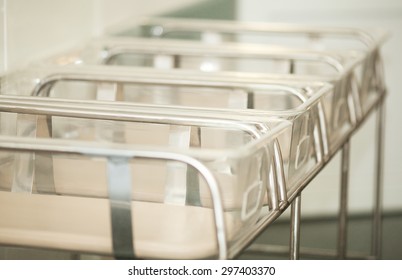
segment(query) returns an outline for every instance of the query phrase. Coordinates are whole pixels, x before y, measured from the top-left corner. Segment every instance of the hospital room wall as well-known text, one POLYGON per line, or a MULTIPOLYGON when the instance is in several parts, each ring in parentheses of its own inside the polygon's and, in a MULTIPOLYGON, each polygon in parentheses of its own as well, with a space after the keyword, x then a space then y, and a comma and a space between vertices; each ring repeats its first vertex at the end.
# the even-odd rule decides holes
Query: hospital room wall
POLYGON ((0 71, 18 68, 32 61, 61 51, 78 44, 102 33, 106 27, 112 26, 128 18, 139 19, 144 16, 161 14, 203 1, 200 0, 172 0, 166 1, 150 0, 146 1, 136 0, 90 0, 86 1, 74 0, 38 0, 34 1, 14 0, 0 0, 0 6, 1 10, 0 19, 0 71))

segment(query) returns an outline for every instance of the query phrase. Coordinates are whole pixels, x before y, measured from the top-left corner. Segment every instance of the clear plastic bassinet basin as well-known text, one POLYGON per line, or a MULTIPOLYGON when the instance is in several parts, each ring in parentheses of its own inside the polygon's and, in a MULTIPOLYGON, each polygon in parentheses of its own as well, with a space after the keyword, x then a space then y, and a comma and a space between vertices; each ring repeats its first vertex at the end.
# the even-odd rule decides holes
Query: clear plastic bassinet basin
POLYGON ((202 258, 226 255, 224 246, 234 246, 242 237, 252 234, 260 216, 260 211, 264 201, 268 203, 270 210, 264 210, 263 216, 269 216, 278 209, 278 195, 276 169, 275 165, 278 161, 277 142, 291 137, 291 123, 274 120, 262 123, 210 118, 188 118, 166 114, 157 107, 158 114, 153 114, 151 109, 147 108, 148 114, 127 114, 119 118, 119 112, 92 109, 92 113, 74 104, 57 100, 40 103, 40 98, 25 99, 11 96, 9 103, 3 95, 1 118, 9 120, 14 115, 19 120, 14 133, 9 130, 0 137, 1 161, 0 165, 2 210, 3 216, 0 223, 0 242, 4 244, 47 248, 121 256, 125 257, 127 249, 113 243, 130 232, 120 224, 132 220, 135 252, 136 256, 150 258, 202 258), (184 141, 178 141, 185 129, 202 131, 201 138, 190 141, 190 145, 184 141), (215 225, 214 220, 224 219, 224 224, 215 225), (225 240, 218 241, 223 231, 225 240), (128 211, 121 214, 121 206, 128 211))

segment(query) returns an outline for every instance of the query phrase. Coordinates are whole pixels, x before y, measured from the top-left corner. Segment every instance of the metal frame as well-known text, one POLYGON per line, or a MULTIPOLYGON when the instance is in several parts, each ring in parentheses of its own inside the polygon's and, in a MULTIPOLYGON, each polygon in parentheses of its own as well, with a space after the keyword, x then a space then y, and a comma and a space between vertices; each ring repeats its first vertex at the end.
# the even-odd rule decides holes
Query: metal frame
MULTIPOLYGON (((375 66, 373 70, 379 95, 377 100, 359 116, 359 112, 355 112, 356 116, 356 127, 329 157, 329 160, 340 148, 342 152, 341 173, 341 189, 337 247, 335 254, 320 250, 306 250, 311 255, 334 256, 341 259, 349 257, 347 246, 347 237, 348 193, 350 138, 359 126, 363 124, 373 110, 377 110, 376 139, 375 155, 376 159, 375 182, 375 199, 373 213, 372 246, 371 255, 366 257, 376 259, 381 258, 382 218, 383 167, 385 112, 385 89, 379 55, 378 50, 378 44, 385 39, 383 35, 377 38, 371 36, 367 33, 360 30, 341 29, 299 28, 282 28, 273 27, 270 32, 294 34, 304 33, 313 36, 321 36, 320 33, 331 32, 338 35, 345 33, 352 36, 357 35, 369 48, 368 55, 365 60, 367 64, 371 59, 375 66)), ((301 195, 303 189, 319 170, 318 170, 302 183, 300 189, 289 198, 291 202, 291 219, 289 255, 291 259, 299 259, 299 255, 305 251, 300 246, 301 195)), ((0 148, 5 148, 17 150, 30 150, 34 149, 45 150, 42 142, 29 143, 24 139, 1 137, 4 142, 0 142, 0 148), (7 142, 12 140, 16 143, 7 142), (21 145, 23 143, 29 147, 21 145)), ((228 253, 232 249, 227 247, 224 234, 219 229, 225 225, 221 223, 215 209, 219 209, 219 202, 214 203, 214 209, 220 259, 235 256, 241 250, 233 250, 234 253, 228 253)), ((125 175, 127 171, 125 160, 126 155, 112 156, 110 150, 108 155, 104 153, 109 159, 109 169, 114 173, 123 175, 118 177, 124 182, 120 185, 128 185, 129 177, 125 175)), ((109 183, 109 190, 112 200, 111 204, 112 212, 117 209, 117 205, 125 204, 123 215, 116 215, 120 217, 131 217, 130 210, 122 199, 127 197, 127 188, 120 193, 114 193, 116 181, 112 180, 109 183)), ((185 48, 173 42, 167 42, 165 52, 174 51, 186 51, 184 55, 190 55, 204 51, 204 48, 199 48, 196 44, 186 43, 191 49, 185 48)), ((123 230, 129 234, 122 238, 123 243, 117 242, 115 237, 113 237, 115 249, 119 256, 126 257, 133 257, 133 252, 124 250, 129 247, 129 241, 127 236, 131 237, 129 231, 123 230)), ((248 53, 241 48, 234 45, 227 44, 233 52, 228 54, 227 49, 218 49, 212 50, 212 54, 228 56, 237 56, 249 57, 248 53)), ((292 63, 290 71, 294 70, 294 59, 311 59, 310 54, 297 50, 293 52, 286 50, 285 52, 292 63)), ((267 225, 284 211, 287 206, 282 205, 270 218, 260 221, 260 228, 255 232, 262 232, 267 225)), ((340 72, 345 71, 344 67, 329 55, 324 54, 319 58, 331 65, 340 72)), ((159 47, 156 43, 138 40, 141 44, 139 48, 146 52, 152 52, 152 48, 159 47)), ((78 153, 64 146, 60 146, 49 142, 51 146, 48 151, 78 153)), ((104 64, 117 53, 128 50, 123 41, 123 47, 109 49, 109 57, 104 59, 104 64)), ((260 53, 261 57, 273 57, 277 52, 272 50, 271 54, 267 54, 265 49, 254 47, 253 52, 260 53)), ((121 234, 122 230, 118 225, 122 223, 115 223, 113 227, 113 236, 121 234)), ((219 28, 229 31, 234 31, 238 26, 222 24, 219 28)), ((241 244, 249 244, 254 237, 247 237, 241 244)), ((267 246, 259 251, 267 252, 274 247, 267 246)), ((354 67, 355 62, 347 66, 347 72, 354 67)), ((192 161, 193 166, 197 165, 200 173, 205 177, 197 163, 192 161)), ((254 26, 254 32, 265 32, 254 26)), ((50 90, 52 82, 47 80, 48 90, 50 90)), ((95 152, 91 150, 92 155, 101 156, 95 152)), ((363 78, 368 79, 366 70, 363 78)), ((61 78, 59 77, 53 78, 53 82, 61 78)), ((372 81, 364 81, 366 86, 372 81)), ((215 187, 211 187, 212 197, 215 187)), ((184 162, 189 159, 179 158, 184 162)), ((211 22, 213 27, 217 23, 211 22)), ((172 155, 163 155, 167 157, 172 155)))

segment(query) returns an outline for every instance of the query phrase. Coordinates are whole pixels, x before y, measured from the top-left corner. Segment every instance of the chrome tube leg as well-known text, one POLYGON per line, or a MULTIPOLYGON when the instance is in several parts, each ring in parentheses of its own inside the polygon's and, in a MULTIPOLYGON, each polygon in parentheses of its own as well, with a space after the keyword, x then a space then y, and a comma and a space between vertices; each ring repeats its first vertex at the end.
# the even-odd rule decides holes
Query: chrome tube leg
MULTIPOLYGON (((291 223, 290 246, 289 251, 290 257, 289 255, 290 260, 297 260, 299 259, 300 249, 300 228, 301 206, 301 194, 298 194, 294 200, 291 205, 291 223)), ((295 70, 295 65, 294 60, 290 60, 289 71, 290 74, 294 74, 295 70)))
POLYGON ((299 194, 294 200, 291 205, 291 224, 290 245, 290 260, 298 260, 299 258, 300 246, 300 228, 301 206, 301 194, 299 194))
POLYGON ((382 214, 383 180, 383 167, 384 145, 385 108, 383 100, 379 105, 377 110, 376 137, 377 135, 376 152, 375 150, 376 157, 375 190, 375 198, 373 214, 372 235, 372 245, 371 252, 375 259, 381 259, 382 245, 382 214))
POLYGON ((339 259, 345 259, 347 254, 347 227, 348 201, 349 171, 350 155, 349 157, 350 143, 349 138, 344 144, 342 149, 341 170, 341 182, 340 201, 340 205, 338 221, 338 231, 337 254, 339 259))

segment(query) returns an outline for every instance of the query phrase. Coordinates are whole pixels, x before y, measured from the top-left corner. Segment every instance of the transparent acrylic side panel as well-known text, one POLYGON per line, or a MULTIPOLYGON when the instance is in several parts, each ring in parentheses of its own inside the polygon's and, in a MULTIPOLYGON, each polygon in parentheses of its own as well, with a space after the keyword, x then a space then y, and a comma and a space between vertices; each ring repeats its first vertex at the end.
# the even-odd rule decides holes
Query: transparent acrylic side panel
POLYGON ((284 152, 283 156, 285 169, 285 175, 287 179, 287 192, 289 196, 296 191, 306 179, 316 172, 323 163, 322 146, 323 141, 321 132, 319 110, 320 103, 315 103, 310 109, 305 111, 292 120, 292 131, 289 139, 281 139, 280 145, 284 152))
POLYGON ((333 87, 323 100, 322 105, 322 110, 324 114, 326 122, 326 131, 328 139, 329 153, 331 154, 336 151, 340 143, 344 141, 355 125, 354 119, 356 115, 354 113, 356 104, 352 103, 350 99, 351 97, 351 86, 349 77, 343 75, 343 78, 333 82, 333 87))
POLYGON ((183 69, 195 69, 207 72, 222 71, 231 71, 254 72, 284 74, 292 72, 294 74, 333 75, 339 73, 336 69, 325 62, 315 59, 304 60, 295 58, 287 57, 286 55, 270 58, 255 57, 251 54, 247 57, 222 57, 202 54, 196 55, 165 55, 160 53, 148 54, 134 51, 131 53, 125 53, 117 54, 109 58, 106 64, 114 65, 118 65, 142 67, 150 67, 162 69, 182 68, 183 69))

